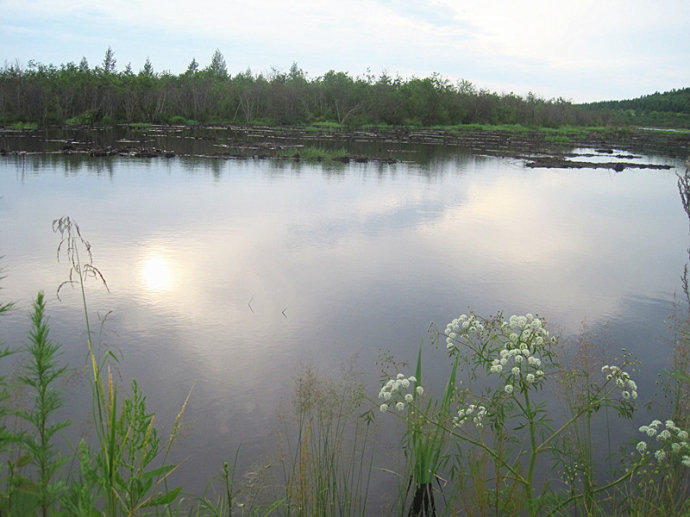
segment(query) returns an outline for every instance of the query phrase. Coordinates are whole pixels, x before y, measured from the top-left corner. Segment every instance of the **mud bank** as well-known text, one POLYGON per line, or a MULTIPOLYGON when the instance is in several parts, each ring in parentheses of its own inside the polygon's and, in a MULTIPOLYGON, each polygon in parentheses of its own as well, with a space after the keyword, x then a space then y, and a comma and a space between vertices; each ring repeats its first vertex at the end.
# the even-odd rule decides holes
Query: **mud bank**
POLYGON ((438 148, 524 160, 526 167, 591 168, 609 168, 617 171, 629 168, 668 168, 664 166, 625 161, 636 156, 632 153, 656 154, 676 158, 687 158, 690 154, 690 133, 636 129, 574 130, 569 133, 527 129, 513 130, 464 128, 444 129, 380 128, 353 129, 304 127, 248 126, 214 126, 208 127, 162 126, 132 127, 124 125, 111 127, 89 127, 83 126, 34 130, 0 129, 0 154, 45 153, 84 154, 97 157, 116 156, 147 158, 203 157, 222 159, 266 159, 301 160, 300 148, 311 147, 327 150, 345 150, 328 160, 343 162, 358 162, 377 161, 388 163, 418 160, 410 149, 438 148), (610 155, 616 161, 597 162, 577 160, 573 149, 590 149, 600 156, 610 155))

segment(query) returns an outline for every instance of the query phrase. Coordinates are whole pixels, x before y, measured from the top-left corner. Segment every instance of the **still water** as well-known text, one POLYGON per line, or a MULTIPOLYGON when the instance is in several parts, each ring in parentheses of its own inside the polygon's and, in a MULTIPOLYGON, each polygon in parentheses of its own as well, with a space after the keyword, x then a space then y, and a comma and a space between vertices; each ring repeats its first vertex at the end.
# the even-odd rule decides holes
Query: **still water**
MULTIPOLYGON (((63 359, 74 367, 85 367, 86 343, 79 291, 64 287, 59 302, 55 290, 68 276, 68 263, 55 260, 58 237, 51 232, 51 221, 66 214, 79 224, 110 290, 90 281, 87 293, 90 309, 103 320, 101 341, 119 355, 122 382, 137 379, 163 431, 168 430, 189 390, 193 388, 178 449, 186 488, 200 492, 210 475, 219 473, 224 460, 231 461, 238 445, 246 464, 273 448, 277 408, 290 398, 296 374, 307 364, 334 376, 351 359, 374 397, 378 391, 377 356, 388 349, 400 360, 413 361, 419 345, 427 341, 430 321, 441 326, 470 308, 481 314, 539 312, 561 336, 576 336, 585 325, 599 337, 605 353, 620 356, 622 346, 643 360, 638 380, 642 402, 654 397, 657 371, 668 366, 673 340, 665 322, 683 300, 680 277, 688 256, 688 222, 675 183, 682 164, 658 157, 644 159, 674 165, 672 170, 590 170, 526 169, 519 160, 461 154, 446 155, 425 163, 321 165, 259 160, 93 158, 31 155, 0 158, 0 255, 2 299, 15 301, 18 309, 2 320, 0 340, 16 345, 24 344, 31 300, 40 289, 47 293, 52 340, 63 345, 63 359)), ((89 389, 78 374, 68 383, 66 409, 77 428, 88 422, 89 389)))

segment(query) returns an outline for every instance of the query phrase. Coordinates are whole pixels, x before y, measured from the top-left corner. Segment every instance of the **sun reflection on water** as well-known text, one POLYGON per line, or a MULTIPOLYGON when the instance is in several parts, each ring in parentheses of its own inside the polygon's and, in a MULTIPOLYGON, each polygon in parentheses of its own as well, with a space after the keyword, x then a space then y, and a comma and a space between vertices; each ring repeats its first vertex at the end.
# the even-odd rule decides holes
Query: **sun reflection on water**
POLYGON ((146 259, 141 269, 141 273, 144 284, 148 290, 155 291, 171 290, 172 286, 172 278, 170 265, 166 259, 159 255, 152 255, 146 259))

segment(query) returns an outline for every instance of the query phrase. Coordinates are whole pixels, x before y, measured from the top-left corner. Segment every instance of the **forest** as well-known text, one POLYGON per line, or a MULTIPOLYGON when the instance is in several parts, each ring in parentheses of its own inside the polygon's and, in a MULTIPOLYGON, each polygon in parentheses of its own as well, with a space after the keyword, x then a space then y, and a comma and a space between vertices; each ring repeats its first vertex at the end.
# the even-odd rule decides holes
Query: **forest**
POLYGON ((108 48, 101 63, 92 68, 84 57, 79 64, 47 65, 31 61, 25 66, 5 64, 0 71, 0 124, 24 127, 83 124, 146 123, 181 124, 245 124, 300 125, 319 123, 356 127, 371 125, 425 127, 471 124, 508 124, 539 127, 630 125, 681 128, 690 128, 690 88, 655 94, 632 100, 576 104, 562 98, 544 99, 530 93, 525 96, 479 89, 468 80, 453 82, 436 74, 423 78, 392 77, 384 73, 377 77, 369 73, 357 77, 333 70, 312 79, 294 62, 287 73, 273 68, 269 73, 254 73, 250 70, 234 75, 229 74, 224 56, 216 49, 208 66, 202 68, 194 58, 184 73, 156 72, 149 59, 136 74, 129 65, 118 71, 114 50, 108 48))

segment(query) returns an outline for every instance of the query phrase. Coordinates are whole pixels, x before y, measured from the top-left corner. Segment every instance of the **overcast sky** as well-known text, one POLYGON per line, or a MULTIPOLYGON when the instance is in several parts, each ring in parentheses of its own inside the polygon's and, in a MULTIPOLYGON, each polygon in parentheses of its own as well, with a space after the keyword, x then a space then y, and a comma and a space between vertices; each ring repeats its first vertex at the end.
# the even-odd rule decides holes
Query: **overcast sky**
POLYGON ((523 95, 531 91, 545 98, 562 97, 577 102, 627 98, 690 86, 690 0, 499 0, 137 0, 0 0, 0 64, 25 64, 31 59, 46 64, 77 63, 85 56, 92 67, 101 63, 108 45, 114 50, 118 71, 130 63, 136 73, 149 57, 156 71, 183 72, 193 58, 206 67, 215 49, 222 51, 231 74, 246 71, 268 73, 273 68, 286 72, 295 61, 312 79, 332 69, 360 77, 366 73, 426 77, 436 72, 454 82, 462 78, 489 90, 523 95))

